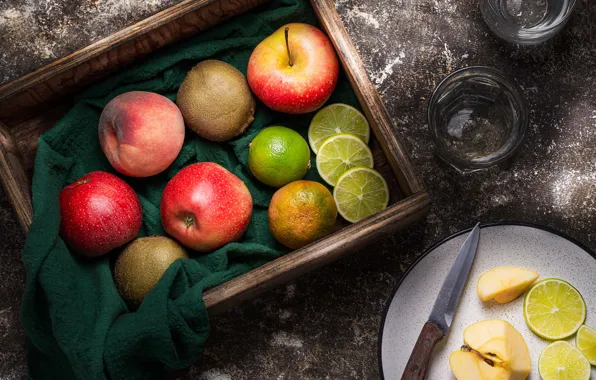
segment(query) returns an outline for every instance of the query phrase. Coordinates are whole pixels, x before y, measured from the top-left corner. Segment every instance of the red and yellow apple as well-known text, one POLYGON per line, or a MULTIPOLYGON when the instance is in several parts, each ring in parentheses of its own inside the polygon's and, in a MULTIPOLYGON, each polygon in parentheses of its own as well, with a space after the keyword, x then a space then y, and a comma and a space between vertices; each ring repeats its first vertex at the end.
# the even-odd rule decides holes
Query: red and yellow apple
POLYGON ((257 46, 252 53, 248 63, 247 80, 254 94, 267 106, 273 110, 293 114, 298 114, 312 112, 320 108, 330 97, 337 83, 339 70, 338 60, 332 44, 322 31, 311 25, 298 23, 293 23, 281 27, 257 46))
POLYGON ((251 194, 242 180, 218 164, 210 162, 203 162, 191 165, 183 169, 170 180, 164 190, 161 202, 161 220, 166 232, 185 246, 200 252, 208 252, 219 248, 230 242, 237 240, 242 236, 247 228, 251 218, 253 204, 251 194))
POLYGON ((174 103, 164 96, 150 92, 135 91, 122 94, 111 100, 104 109, 101 115, 98 128, 101 147, 112 166, 119 172, 125 175, 135 177, 148 177, 159 173, 166 169, 175 159, 178 155, 184 142, 185 130, 183 118, 180 111, 174 103))
POLYGON ((131 187, 121 179, 112 174, 100 171, 96 171, 88 174, 63 189, 60 194, 59 199, 61 220, 60 227, 60 234, 68 246, 74 251, 80 254, 93 257, 102 255, 134 239, 140 230, 142 222, 142 208, 137 195, 131 187))

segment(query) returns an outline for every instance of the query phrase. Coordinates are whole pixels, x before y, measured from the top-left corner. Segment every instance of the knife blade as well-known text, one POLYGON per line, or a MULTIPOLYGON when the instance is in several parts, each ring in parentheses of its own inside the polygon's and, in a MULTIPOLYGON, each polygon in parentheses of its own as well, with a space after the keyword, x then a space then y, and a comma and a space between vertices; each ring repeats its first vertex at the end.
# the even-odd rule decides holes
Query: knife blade
POLYGON ((452 322, 460 298, 464 288, 477 251, 480 234, 480 224, 478 223, 472 230, 464 242, 442 286, 432 309, 428 320, 425 324, 416 343, 402 376, 402 380, 423 380, 426 376, 432 352, 436 344, 447 335, 452 322))

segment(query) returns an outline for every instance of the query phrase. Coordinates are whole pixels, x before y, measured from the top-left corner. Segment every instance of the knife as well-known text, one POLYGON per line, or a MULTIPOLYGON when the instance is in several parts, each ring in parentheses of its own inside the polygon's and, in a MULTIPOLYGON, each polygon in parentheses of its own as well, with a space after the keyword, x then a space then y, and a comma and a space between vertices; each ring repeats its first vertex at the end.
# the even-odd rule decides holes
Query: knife
POLYGON ((401 379, 406 380, 421 380, 425 379, 433 350, 436 344, 446 336, 453 320, 454 314, 456 309, 477 251, 480 233, 479 222, 469 234, 459 252, 444 282, 427 321, 424 326, 413 349, 401 379))

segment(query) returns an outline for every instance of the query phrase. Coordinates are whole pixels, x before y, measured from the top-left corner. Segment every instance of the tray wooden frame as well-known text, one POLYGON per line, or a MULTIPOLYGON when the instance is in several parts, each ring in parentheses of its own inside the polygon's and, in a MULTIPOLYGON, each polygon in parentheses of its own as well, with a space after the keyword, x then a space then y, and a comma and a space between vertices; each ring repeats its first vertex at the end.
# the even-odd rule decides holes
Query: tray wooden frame
MULTIPOLYGON (((262 4, 266 0, 185 0, 171 7, 56 61, 12 82, 0 86, 0 179, 23 229, 27 232, 32 221, 31 189, 30 182, 38 137, 50 128, 67 110, 77 92, 122 67, 126 66, 156 50, 203 31, 234 16, 262 4)), ((358 223, 346 226, 337 232, 308 246, 290 253, 210 290, 205 292, 204 299, 210 314, 221 312, 245 300, 250 299, 275 286, 288 281, 334 260, 387 234, 406 227, 422 219, 429 210, 430 200, 409 159, 404 146, 392 126, 390 117, 377 90, 369 79, 362 61, 331 0, 310 0, 322 26, 333 43, 344 70, 356 94, 377 141, 373 147, 376 166, 384 168, 383 174, 390 179, 393 198, 400 197, 386 209, 358 223)))

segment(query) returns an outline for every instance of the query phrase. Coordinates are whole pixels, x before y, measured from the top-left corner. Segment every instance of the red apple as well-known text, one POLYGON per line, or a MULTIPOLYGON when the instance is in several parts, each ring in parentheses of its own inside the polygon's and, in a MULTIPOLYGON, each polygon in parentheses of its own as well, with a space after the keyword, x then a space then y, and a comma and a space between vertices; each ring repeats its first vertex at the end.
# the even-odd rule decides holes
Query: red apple
POLYGON ((166 169, 175 159, 178 155, 184 142, 185 130, 182 114, 174 103, 164 96, 150 92, 135 91, 122 94, 111 100, 102 111, 98 129, 101 148, 111 164, 117 171, 125 175, 135 177, 148 177, 159 173, 166 169))
POLYGON ((80 254, 93 257, 102 255, 134 239, 140 230, 142 222, 142 208, 137 195, 131 187, 121 179, 112 174, 100 171, 96 171, 88 174, 63 189, 59 198, 61 219, 60 234, 68 246, 74 251, 80 254))
POLYGON ((162 223, 167 233, 189 248, 202 252, 212 251, 240 238, 247 228, 252 214, 252 197, 244 182, 220 165, 210 162, 204 162, 191 165, 183 169, 170 180, 164 190, 161 202, 161 217, 162 223))
POLYGON ((248 62, 247 80, 254 94, 266 105, 270 108, 277 111, 294 114, 308 113, 319 109, 330 97, 336 85, 339 71, 339 64, 333 47, 329 40, 322 31, 308 24, 292 23, 282 27, 264 40, 254 49, 248 62))

